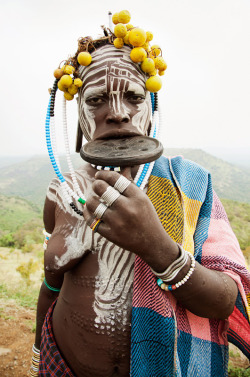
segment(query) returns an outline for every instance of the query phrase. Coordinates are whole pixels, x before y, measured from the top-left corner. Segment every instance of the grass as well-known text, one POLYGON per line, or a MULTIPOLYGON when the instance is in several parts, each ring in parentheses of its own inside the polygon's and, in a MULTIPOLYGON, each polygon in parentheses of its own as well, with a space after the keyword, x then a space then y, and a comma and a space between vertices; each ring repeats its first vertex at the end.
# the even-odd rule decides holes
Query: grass
POLYGON ((7 197, 0 194, 0 230, 3 232, 11 230, 12 231, 16 231, 18 228, 32 219, 36 218, 39 219, 42 217, 42 213, 39 207, 32 203, 22 198, 16 197, 7 197))
POLYGON ((0 298, 8 300, 12 299, 16 301, 17 304, 26 308, 36 309, 38 296, 39 292, 39 288, 35 288, 29 287, 28 290, 25 283, 22 284, 17 287, 7 287, 6 284, 1 283, 0 286, 0 298))
POLYGON ((222 199, 222 202, 225 209, 232 228, 239 242, 240 246, 243 251, 243 253, 246 252, 247 247, 250 246, 250 204, 233 201, 232 200, 222 199))

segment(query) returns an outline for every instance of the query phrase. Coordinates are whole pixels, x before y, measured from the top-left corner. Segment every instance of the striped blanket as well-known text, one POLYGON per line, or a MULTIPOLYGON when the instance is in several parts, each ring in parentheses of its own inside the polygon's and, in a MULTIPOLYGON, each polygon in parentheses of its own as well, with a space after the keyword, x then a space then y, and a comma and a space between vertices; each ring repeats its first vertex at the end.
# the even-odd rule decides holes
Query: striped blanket
POLYGON ((182 244, 184 248, 194 254, 196 260, 204 266, 212 270, 222 271, 232 277, 238 285, 238 295, 234 311, 228 320, 218 320, 198 317, 187 310, 178 302, 170 292, 164 292, 157 286, 155 278, 147 264, 136 256, 135 267, 132 320, 131 347, 131 377, 168 377, 176 376, 180 377, 189 376, 216 377, 227 376, 228 362, 228 340, 237 346, 249 357, 250 346, 249 341, 250 335, 248 302, 250 298, 250 277, 241 251, 237 239, 232 231, 223 207, 212 188, 211 178, 208 172, 196 164, 181 157, 168 158, 162 157, 156 162, 149 181, 148 195, 156 210, 163 226, 173 240, 182 244))

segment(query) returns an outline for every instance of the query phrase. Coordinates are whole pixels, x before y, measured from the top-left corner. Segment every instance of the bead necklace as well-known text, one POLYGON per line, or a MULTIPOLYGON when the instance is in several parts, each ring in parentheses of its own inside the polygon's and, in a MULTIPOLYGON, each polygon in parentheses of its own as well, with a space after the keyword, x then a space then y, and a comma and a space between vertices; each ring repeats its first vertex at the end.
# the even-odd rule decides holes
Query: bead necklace
MULTIPOLYGON (((79 202, 84 205, 86 201, 77 181, 74 169, 71 161, 69 145, 67 127, 66 100, 63 101, 63 125, 64 141, 66 152, 66 158, 73 184, 73 191, 62 174, 56 146, 55 124, 54 107, 58 80, 55 80, 52 90, 48 106, 45 125, 46 141, 48 152, 52 166, 58 178, 59 178, 63 196, 71 207, 78 215, 83 216, 83 212, 77 208, 73 201, 74 200, 79 202)), ((134 182, 139 188, 143 190, 147 184, 155 162, 154 160, 153 162, 144 164, 140 166, 136 175, 134 182)), ((157 93, 150 93, 151 97, 152 111, 152 125, 149 136, 154 138, 158 137, 160 125, 159 119, 158 102, 157 93)), ((92 166, 98 169, 120 171, 120 167, 108 167, 92 166)))

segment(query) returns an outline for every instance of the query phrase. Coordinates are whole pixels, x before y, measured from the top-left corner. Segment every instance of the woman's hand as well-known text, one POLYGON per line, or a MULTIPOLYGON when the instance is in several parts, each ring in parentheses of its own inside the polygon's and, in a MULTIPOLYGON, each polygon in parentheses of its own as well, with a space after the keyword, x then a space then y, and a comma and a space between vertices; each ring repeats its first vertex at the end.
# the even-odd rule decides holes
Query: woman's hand
MULTIPOLYGON (((125 168, 122 173, 131 182, 125 190, 115 201, 112 205, 108 207, 102 217, 100 225, 98 225, 98 233, 117 245, 138 255, 148 263, 153 268, 160 267, 169 248, 172 248, 170 255, 173 254, 173 261, 179 253, 178 246, 171 239, 165 231, 151 202, 145 193, 136 186, 133 182, 130 168, 125 168)), ((121 175, 113 171, 98 171, 95 176, 96 179, 93 184, 93 190, 97 196, 88 197, 84 212, 84 216, 89 225, 92 223, 95 218, 94 213, 100 202, 102 196, 109 186, 113 187, 121 175)))

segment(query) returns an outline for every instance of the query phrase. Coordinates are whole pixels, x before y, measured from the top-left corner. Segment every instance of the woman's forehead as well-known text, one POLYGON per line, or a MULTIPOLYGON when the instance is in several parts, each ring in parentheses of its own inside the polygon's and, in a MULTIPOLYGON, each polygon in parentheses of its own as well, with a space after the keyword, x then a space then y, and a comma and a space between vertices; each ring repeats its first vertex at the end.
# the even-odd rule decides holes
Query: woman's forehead
POLYGON ((145 74, 140 70, 139 66, 131 61, 130 56, 130 49, 126 47, 118 50, 112 45, 105 45, 92 53, 92 61, 90 66, 86 67, 79 67, 79 73, 83 82, 82 91, 82 95, 87 89, 100 88, 109 88, 109 90, 118 90, 122 91, 131 90, 127 87, 132 87, 137 90, 141 89, 143 94, 145 91, 145 82, 147 78, 145 74))

